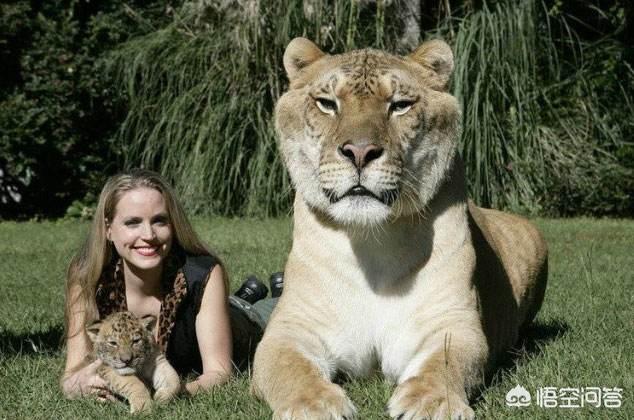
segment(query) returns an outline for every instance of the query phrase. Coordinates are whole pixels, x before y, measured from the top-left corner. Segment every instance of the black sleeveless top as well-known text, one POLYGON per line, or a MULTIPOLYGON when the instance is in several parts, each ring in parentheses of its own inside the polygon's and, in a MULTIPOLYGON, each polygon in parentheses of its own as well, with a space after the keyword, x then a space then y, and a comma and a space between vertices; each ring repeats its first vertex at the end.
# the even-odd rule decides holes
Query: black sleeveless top
MULTIPOLYGON (((178 257, 169 258, 166 262, 161 286, 163 295, 158 324, 158 344, 166 354, 166 358, 181 376, 193 373, 202 373, 202 361, 196 333, 196 319, 210 273, 219 262, 213 256, 205 255, 198 256, 182 255, 178 257)), ((230 296, 229 303, 229 313, 231 325, 233 345, 233 366, 240 370, 247 368, 252 360, 257 345, 263 334, 263 326, 253 318, 253 312, 243 303, 230 296)), ((105 269, 98 282, 96 292, 96 302, 101 320, 114 312, 127 310, 122 263, 119 259, 105 269)))
MULTIPOLYGON (((166 356, 168 360, 181 376, 190 373, 202 373, 202 362, 196 333, 195 322, 210 273, 218 262, 212 256, 187 256, 186 261, 182 268, 182 272, 186 281, 187 292, 177 309, 173 327, 167 343, 166 356)), ((236 369, 243 370, 247 368, 252 361, 256 347, 263 334, 263 328, 260 323, 255 321, 253 311, 242 302, 230 295, 229 302, 229 314, 233 345, 233 364, 236 369)))
POLYGON ((187 293, 176 310, 176 315, 173 327, 169 336, 166 351, 166 357, 179 374, 183 375, 191 372, 202 373, 202 362, 195 327, 195 322, 208 278, 217 262, 212 256, 187 256, 186 261, 182 269, 186 281, 187 293))

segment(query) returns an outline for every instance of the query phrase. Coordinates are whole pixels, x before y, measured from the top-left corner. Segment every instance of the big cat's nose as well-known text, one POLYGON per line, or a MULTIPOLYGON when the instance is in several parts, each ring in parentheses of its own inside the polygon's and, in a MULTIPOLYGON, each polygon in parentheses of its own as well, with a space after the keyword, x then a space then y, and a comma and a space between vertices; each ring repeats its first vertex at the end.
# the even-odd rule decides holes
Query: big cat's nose
POLYGON ((347 142, 340 146, 339 149, 340 153, 347 158, 359 169, 361 169, 374 160, 379 158, 382 154, 384 149, 378 145, 366 142, 355 143, 351 142, 347 142))

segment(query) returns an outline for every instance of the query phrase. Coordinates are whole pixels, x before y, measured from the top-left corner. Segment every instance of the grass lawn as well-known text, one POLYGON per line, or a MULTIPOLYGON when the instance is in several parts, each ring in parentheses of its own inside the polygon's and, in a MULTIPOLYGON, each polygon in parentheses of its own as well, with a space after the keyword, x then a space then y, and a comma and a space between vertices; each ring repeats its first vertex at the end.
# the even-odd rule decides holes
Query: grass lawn
MULTIPOLYGON (((537 220, 550 246, 550 277, 543 308, 523 344, 474 403, 477 417, 494 419, 511 418, 634 418, 632 392, 634 388, 634 281, 634 221, 573 219, 569 220, 537 220), (519 383, 534 396, 539 387, 619 387, 624 389, 621 408, 540 408, 533 403, 529 408, 510 408, 505 405, 505 394, 519 383)), ((101 404, 90 400, 65 401, 57 385, 64 359, 60 344, 63 318, 63 286, 65 269, 88 226, 84 223, 63 221, 38 223, 0 223, 0 371, 0 419, 28 418, 39 419, 119 418, 128 414, 124 404, 101 404)), ((195 224, 203 239, 214 245, 227 264, 234 289, 247 274, 254 273, 265 279, 269 273, 282 269, 290 244, 290 218, 270 220, 196 219, 195 224)), ((176 401, 153 412, 149 418, 182 419, 250 419, 271 418, 269 408, 248 394, 248 380, 243 374, 214 393, 176 401)), ((393 388, 379 377, 349 382, 344 385, 359 411, 359 419, 387 419, 384 408, 393 388)))

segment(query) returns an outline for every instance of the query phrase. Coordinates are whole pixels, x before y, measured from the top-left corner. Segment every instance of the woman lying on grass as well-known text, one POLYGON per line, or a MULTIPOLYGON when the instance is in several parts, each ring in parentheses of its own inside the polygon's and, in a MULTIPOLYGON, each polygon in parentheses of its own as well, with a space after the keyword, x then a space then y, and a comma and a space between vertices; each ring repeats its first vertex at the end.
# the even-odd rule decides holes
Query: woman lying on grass
POLYGON ((114 312, 128 310, 138 316, 153 315, 159 319, 155 333, 158 344, 166 354, 167 359, 182 377, 191 373, 201 373, 198 377, 184 385, 184 390, 190 394, 227 382, 232 369, 232 335, 227 297, 228 284, 222 264, 197 236, 170 187, 158 174, 142 169, 111 177, 102 190, 90 231, 84 245, 72 260, 67 274, 65 315, 67 354, 65 369, 61 382, 64 394, 70 398, 94 394, 101 400, 114 399, 105 382, 97 373, 100 361, 90 363, 85 360, 91 351, 91 343, 85 332, 85 326, 114 312))

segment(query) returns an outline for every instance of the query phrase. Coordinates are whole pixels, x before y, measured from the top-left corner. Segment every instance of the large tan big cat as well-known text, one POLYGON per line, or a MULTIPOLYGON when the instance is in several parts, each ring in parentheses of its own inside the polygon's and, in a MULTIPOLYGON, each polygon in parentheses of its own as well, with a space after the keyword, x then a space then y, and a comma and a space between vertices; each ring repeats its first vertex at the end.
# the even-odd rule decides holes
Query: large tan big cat
POLYGON ((457 101, 446 89, 453 67, 453 55, 447 44, 437 40, 424 43, 408 56, 402 57, 371 49, 327 56, 310 41, 300 38, 290 42, 283 59, 290 82, 289 90, 278 100, 275 116, 279 145, 295 188, 293 245, 285 270, 285 289, 255 355, 252 390, 271 405, 275 419, 337 419, 353 417, 356 409, 341 387, 330 381, 339 373, 360 377, 377 369, 397 385, 387 405, 390 417, 402 419, 474 418, 467 399, 494 365, 497 357, 516 343, 520 329, 532 320, 543 301, 547 271, 547 246, 536 228, 520 217, 475 206, 467 200, 463 167, 457 152, 460 130, 460 109, 457 101))
POLYGON ((93 359, 100 359, 103 363, 98 369, 98 374, 106 381, 113 392, 126 398, 130 404, 130 409, 132 413, 151 409, 153 399, 158 402, 165 402, 177 395, 180 389, 180 378, 158 347, 153 334, 153 328, 156 321, 156 317, 149 315, 140 319, 128 311, 114 313, 103 320, 97 321, 86 328, 87 332, 93 344, 93 359), (154 398, 145 383, 151 384, 154 391, 154 398))

